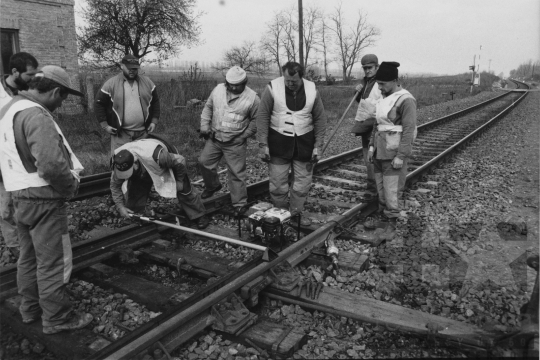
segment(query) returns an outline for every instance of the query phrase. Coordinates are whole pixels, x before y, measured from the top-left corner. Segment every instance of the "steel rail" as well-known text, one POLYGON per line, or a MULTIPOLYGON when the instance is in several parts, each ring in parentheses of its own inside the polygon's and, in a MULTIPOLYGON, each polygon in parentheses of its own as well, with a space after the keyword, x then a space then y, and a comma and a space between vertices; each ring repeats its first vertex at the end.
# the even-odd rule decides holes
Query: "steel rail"
MULTIPOLYGON (((109 185, 110 172, 81 177, 79 192, 71 201, 77 201, 96 196, 105 195, 110 192, 109 185)), ((511 91, 470 107, 442 117, 418 126, 418 131, 424 131, 448 121, 466 114, 477 109, 485 106, 504 97, 509 95, 511 91)), ((359 155, 362 151, 360 147, 347 152, 324 159, 317 163, 316 171, 321 171, 335 165, 340 157, 349 155, 352 153, 359 155)), ((256 196, 261 194, 261 187, 266 189, 268 185, 268 180, 263 180, 248 186, 248 196, 256 196)), ((216 206, 215 204, 226 204, 228 201, 229 194, 224 194, 217 197, 212 198, 205 202, 211 210, 219 207, 223 205, 216 206)))
MULTIPOLYGON (((418 181, 423 175, 428 173, 433 168, 437 166, 451 156, 457 151, 490 127, 497 121, 503 117, 525 98, 528 92, 526 92, 510 105, 484 124, 456 143, 452 145, 441 153, 411 172, 407 174, 406 183, 408 187, 418 181)), ((513 93, 512 91, 507 94, 513 93)))
POLYGON ((243 273, 216 291, 179 312, 160 322, 160 324, 142 335, 131 338, 121 347, 111 352, 108 347, 93 355, 91 359, 97 358, 114 359, 130 359, 153 344, 157 341, 180 327, 187 322, 203 312, 206 311, 221 300, 281 263, 294 256, 300 254, 310 255, 309 254, 314 244, 324 240, 333 229, 337 226, 343 226, 350 221, 354 220, 361 211, 369 206, 369 204, 364 203, 357 205, 332 221, 323 225, 313 232, 290 246, 279 253, 277 258, 269 262, 263 262, 259 264, 251 270, 243 273))

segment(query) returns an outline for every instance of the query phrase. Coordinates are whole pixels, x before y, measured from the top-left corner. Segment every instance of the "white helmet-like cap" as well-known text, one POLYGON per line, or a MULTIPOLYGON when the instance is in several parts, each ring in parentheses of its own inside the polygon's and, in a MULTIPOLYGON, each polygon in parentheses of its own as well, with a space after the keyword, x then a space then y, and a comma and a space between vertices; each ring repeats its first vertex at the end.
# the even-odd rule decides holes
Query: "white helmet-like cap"
POLYGON ((232 66, 228 71, 226 75, 226 80, 229 84, 234 85, 239 84, 245 81, 247 77, 245 70, 238 66, 232 66))

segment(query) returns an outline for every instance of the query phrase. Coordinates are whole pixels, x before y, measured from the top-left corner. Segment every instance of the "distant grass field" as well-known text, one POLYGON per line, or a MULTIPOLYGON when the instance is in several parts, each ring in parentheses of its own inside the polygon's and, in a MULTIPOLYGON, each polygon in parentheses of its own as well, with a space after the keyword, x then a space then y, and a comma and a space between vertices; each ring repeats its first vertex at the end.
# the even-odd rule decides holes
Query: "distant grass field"
MULTIPOLYGON (((161 104, 161 115, 156 132, 177 147, 181 154, 186 157, 191 175, 198 172, 196 165, 198 156, 204 145, 204 141, 200 139, 196 130, 200 128, 200 116, 202 108, 189 108, 185 106, 186 101, 194 98, 205 100, 217 83, 221 81, 218 76, 211 78, 185 79, 173 78, 168 73, 168 78, 162 74, 157 75, 147 74, 156 82, 161 104)), ((102 131, 93 113, 86 113, 74 115, 58 113, 58 123, 85 168, 83 175, 89 175, 109 171, 109 160, 110 138, 108 134, 102 131)), ((454 99, 470 96, 466 74, 454 76, 431 78, 405 78, 401 80, 404 87, 416 97, 419 108, 450 100, 450 91, 455 91, 454 99)), ((318 86, 330 124, 337 122, 352 99, 356 84, 345 85, 318 86)), ((254 77, 249 80, 248 86, 261 95, 270 79, 262 79, 254 77)), ((257 147, 252 141, 249 152, 251 156, 256 155, 257 147)), ((94 85, 94 91, 98 91, 105 78, 100 78, 94 85)), ((354 104, 347 116, 353 117, 357 108, 354 104)), ((473 95, 487 88, 487 85, 473 91, 473 95)))

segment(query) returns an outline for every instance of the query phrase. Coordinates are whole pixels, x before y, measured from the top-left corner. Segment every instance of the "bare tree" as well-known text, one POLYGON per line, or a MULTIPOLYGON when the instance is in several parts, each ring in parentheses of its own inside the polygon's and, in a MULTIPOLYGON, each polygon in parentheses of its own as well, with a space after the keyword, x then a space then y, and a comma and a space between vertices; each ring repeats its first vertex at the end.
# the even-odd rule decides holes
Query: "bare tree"
POLYGON ((247 72, 261 76, 268 72, 271 62, 263 54, 259 53, 255 42, 251 41, 246 41, 240 46, 234 46, 225 52, 223 56, 223 63, 213 68, 222 72, 227 70, 233 66, 239 66, 247 72))
POLYGON ((281 38, 281 42, 286 54, 288 61, 295 61, 298 54, 297 38, 298 28, 298 24, 293 14, 297 13, 296 7, 291 7, 290 9, 282 12, 281 20, 282 20, 283 37, 281 38))
POLYGON ((309 60, 309 56, 314 52, 321 41, 321 35, 320 31, 321 23, 323 19, 323 15, 322 11, 319 7, 315 6, 311 6, 304 8, 303 25, 304 61, 303 67, 307 69, 310 64, 309 60))
POLYGON ((273 58, 273 62, 276 63, 281 77, 282 73, 281 66, 282 46, 283 24, 282 16, 281 12, 276 12, 274 16, 270 22, 265 25, 267 25, 267 29, 260 42, 260 47, 263 53, 269 54, 273 58))
POLYGON ((321 46, 319 51, 320 51, 323 57, 323 64, 325 76, 328 80, 328 65, 333 61, 329 59, 330 51, 330 45, 328 45, 332 43, 332 35, 329 33, 327 24, 326 23, 327 21, 323 15, 320 25, 320 30, 321 37, 320 42, 321 46))
POLYGON ((378 29, 367 22, 367 15, 359 11, 357 19, 353 27, 347 27, 343 16, 342 3, 340 3, 329 17, 329 28, 335 36, 337 44, 337 57, 341 63, 343 80, 347 82, 350 78, 353 67, 359 61, 362 50, 374 44, 380 33, 378 29))
POLYGON ((179 47, 198 43, 199 30, 198 20, 201 15, 194 12, 195 0, 87 0, 87 5, 80 13, 86 24, 78 29, 79 57, 83 62, 100 65, 113 65, 126 54, 130 53, 141 59, 151 53, 156 56, 153 61, 161 61, 178 52, 179 47))

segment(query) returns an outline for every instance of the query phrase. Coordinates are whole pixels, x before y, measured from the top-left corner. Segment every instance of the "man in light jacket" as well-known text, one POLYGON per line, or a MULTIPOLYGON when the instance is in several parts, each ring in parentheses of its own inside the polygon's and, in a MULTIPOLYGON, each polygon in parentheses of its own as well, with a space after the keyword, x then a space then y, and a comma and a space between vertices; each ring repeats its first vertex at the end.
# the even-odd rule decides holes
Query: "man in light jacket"
POLYGON ((199 166, 205 185, 205 189, 201 196, 205 199, 210 197, 222 188, 217 170, 218 163, 224 156, 228 169, 228 186, 231 196, 231 201, 236 211, 247 203, 246 169, 247 139, 256 133, 255 119, 260 101, 258 96, 253 90, 246 86, 248 80, 246 72, 238 66, 233 66, 227 71, 225 83, 217 85, 206 102, 201 117, 201 126, 200 131, 202 136, 207 139, 203 150, 199 158, 199 166))
POLYGON ((375 80, 375 75, 378 69, 378 58, 372 54, 367 54, 361 58, 362 67, 366 76, 362 79, 362 83, 358 85, 356 89, 359 93, 355 99, 359 104, 355 119, 355 123, 350 131, 357 136, 361 136, 364 162, 367 170, 367 185, 364 197, 365 202, 377 199, 377 187, 375 182, 373 164, 368 161, 369 142, 371 137, 373 126, 375 123, 375 110, 376 104, 382 97, 375 80))
MULTIPOLYGON (((37 71, 38 65, 38 61, 31 54, 24 52, 20 52, 11 56, 9 60, 9 68, 11 73, 0 79, 1 83, 0 90, 0 110, 14 98, 20 91, 28 89, 28 84, 33 78, 37 71)), ((11 193, 6 191, 2 179, 0 171, 0 228, 7 248, 15 259, 19 259, 19 245, 16 221, 11 193)))
POLYGON ((382 62, 375 77, 383 98, 376 104, 376 123, 369 146, 368 160, 374 162, 374 171, 379 197, 379 211, 376 216, 383 222, 387 222, 384 232, 381 236, 390 241, 395 236, 396 222, 400 215, 401 206, 398 198, 400 187, 404 185, 407 172, 407 159, 412 155, 412 147, 417 131, 416 100, 409 92, 401 87, 398 82, 398 68, 400 64, 396 62, 382 62))
POLYGON ((84 96, 72 88, 67 71, 57 66, 44 66, 29 84, 29 90, 20 92, 0 112, 0 136, 2 143, 0 150, 0 165, 6 190, 12 193, 17 221, 17 227, 20 244, 20 254, 17 266, 17 282, 18 292, 22 297, 19 309, 24 324, 42 320, 44 334, 54 334, 61 331, 79 329, 88 325, 94 317, 88 313, 75 314, 66 287, 72 271, 72 251, 68 228, 67 201, 77 193, 80 178, 79 173, 83 168, 51 114, 69 95, 84 96))

